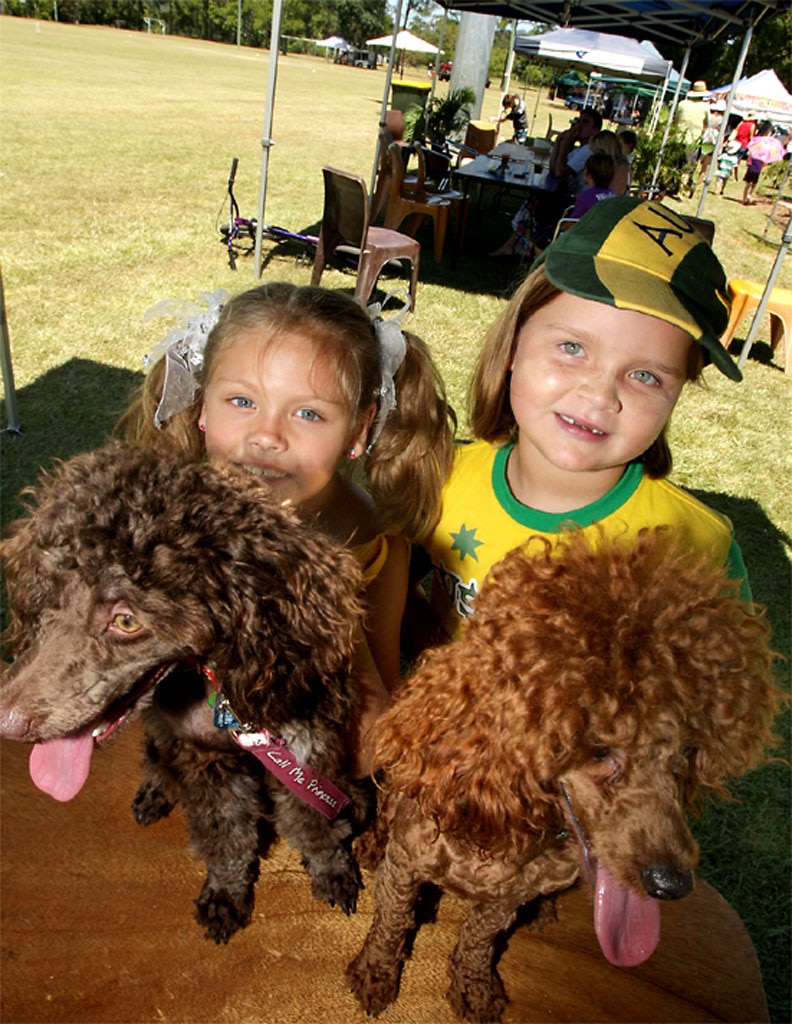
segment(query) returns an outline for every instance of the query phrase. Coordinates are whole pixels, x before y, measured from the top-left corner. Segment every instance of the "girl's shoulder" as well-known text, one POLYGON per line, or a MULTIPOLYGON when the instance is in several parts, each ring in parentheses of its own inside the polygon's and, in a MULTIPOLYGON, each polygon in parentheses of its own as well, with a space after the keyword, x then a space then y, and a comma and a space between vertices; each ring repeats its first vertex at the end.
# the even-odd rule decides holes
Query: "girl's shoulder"
POLYGON ((689 491, 667 479, 652 480, 645 475, 636 494, 638 504, 645 504, 648 514, 648 525, 654 522, 672 526, 683 526, 702 549, 722 549, 727 550, 733 539, 733 525, 729 518, 706 504, 689 491))
POLYGON ((451 478, 458 481, 491 469, 498 453, 504 446, 482 440, 459 441, 455 444, 453 464, 451 478))

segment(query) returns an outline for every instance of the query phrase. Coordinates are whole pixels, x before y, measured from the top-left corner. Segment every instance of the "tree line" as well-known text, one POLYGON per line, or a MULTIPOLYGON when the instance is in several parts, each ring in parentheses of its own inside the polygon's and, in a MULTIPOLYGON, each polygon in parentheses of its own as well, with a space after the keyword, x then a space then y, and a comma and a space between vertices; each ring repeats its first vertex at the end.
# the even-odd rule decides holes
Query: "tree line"
MULTIPOLYGON (((240 42, 248 47, 269 47, 272 21, 272 0, 0 0, 0 13, 65 22, 102 25, 140 31, 163 31, 169 34, 229 43, 240 42)), ((282 7, 281 35, 296 38, 319 39, 338 34, 353 45, 363 47, 366 39, 391 32, 394 24, 387 0, 284 0, 282 7)), ((787 89, 792 90, 792 13, 788 10, 765 17, 756 28, 743 72, 746 76, 772 66, 787 89)), ((742 40, 742 31, 720 37, 716 43, 696 45, 692 51, 686 77, 706 80, 711 87, 731 81, 742 40)), ((402 15, 412 30, 430 42, 438 44, 442 9, 431 0, 407 0, 402 15)), ((510 20, 501 17, 496 33, 490 68, 494 84, 505 67, 510 41, 510 20)), ((515 74, 533 86, 552 77, 550 73, 541 74, 539 67, 519 59, 515 63, 515 74)), ((459 15, 452 11, 448 17, 443 46, 446 56, 453 56, 459 15)), ((663 46, 663 56, 681 65, 683 47, 663 46)), ((520 23, 523 32, 529 25, 520 23)), ((550 26, 536 26, 537 31, 550 26)))
MULTIPOLYGON (((236 43, 238 37, 243 46, 269 47, 272 22, 272 0, 0 0, 0 13, 71 23, 109 26, 136 31, 153 31, 219 42, 236 43)), ((387 12, 386 0, 286 0, 282 7, 281 34, 318 40, 337 33, 355 45, 391 30, 392 21, 387 12)))

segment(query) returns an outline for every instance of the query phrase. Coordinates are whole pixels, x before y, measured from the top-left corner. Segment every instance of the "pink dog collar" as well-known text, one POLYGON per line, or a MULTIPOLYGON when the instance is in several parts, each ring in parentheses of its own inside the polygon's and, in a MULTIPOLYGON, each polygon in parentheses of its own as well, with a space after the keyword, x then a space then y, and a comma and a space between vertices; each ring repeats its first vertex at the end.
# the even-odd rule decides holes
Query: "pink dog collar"
POLYGON ((216 675, 210 666, 201 662, 193 662, 210 682, 214 691, 210 705, 215 709, 215 724, 220 728, 227 729, 240 747, 257 758, 273 775, 302 800, 329 820, 333 820, 351 802, 346 794, 331 781, 315 773, 311 767, 300 763, 281 738, 273 737, 267 730, 253 731, 251 726, 242 725, 233 713, 226 698, 221 695, 216 675))

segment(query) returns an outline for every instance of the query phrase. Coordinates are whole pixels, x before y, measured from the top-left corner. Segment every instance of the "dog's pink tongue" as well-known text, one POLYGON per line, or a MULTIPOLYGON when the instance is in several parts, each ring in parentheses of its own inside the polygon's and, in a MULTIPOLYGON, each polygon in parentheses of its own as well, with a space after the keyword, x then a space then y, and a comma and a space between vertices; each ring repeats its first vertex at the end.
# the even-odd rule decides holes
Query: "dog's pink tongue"
POLYGON ((658 944, 660 932, 660 913, 657 901, 648 897, 642 898, 627 890, 623 889, 602 865, 597 864, 594 916, 595 931, 603 953, 607 960, 616 966, 625 967, 636 966, 650 957, 658 944))
POLYGON ((94 739, 90 728, 83 732, 61 739, 51 740, 34 745, 29 761, 29 768, 31 779, 37 787, 57 800, 63 802, 71 800, 81 789, 87 778, 94 746, 94 739))

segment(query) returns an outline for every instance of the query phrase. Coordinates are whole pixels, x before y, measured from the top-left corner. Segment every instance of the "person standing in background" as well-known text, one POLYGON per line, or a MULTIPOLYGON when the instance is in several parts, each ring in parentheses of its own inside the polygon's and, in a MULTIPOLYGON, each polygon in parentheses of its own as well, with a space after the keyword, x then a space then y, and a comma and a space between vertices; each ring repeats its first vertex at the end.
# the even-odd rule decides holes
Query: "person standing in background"
POLYGON ((697 176, 699 180, 706 175, 712 160, 726 108, 725 101, 721 100, 716 102, 713 98, 710 103, 701 145, 697 172, 697 176))
POLYGON ((698 164, 702 142, 707 123, 708 108, 705 102, 709 96, 706 81, 697 80, 677 107, 676 122, 686 146, 685 167, 682 176, 682 185, 687 187, 691 195, 695 182, 695 172, 698 164))
POLYGON ((506 94, 502 100, 502 107, 503 111, 498 121, 498 126, 508 120, 512 122, 513 128, 513 141, 520 143, 526 142, 528 128, 526 107, 524 103, 518 94, 506 94))
MULTIPOLYGON (((744 160, 748 161, 748 145, 757 132, 756 112, 751 111, 741 120, 732 133, 731 138, 739 144, 738 155, 738 162, 744 160)), ((738 177, 738 168, 735 171, 735 181, 738 177)))
POLYGON ((783 144, 772 132, 772 125, 770 121, 764 121, 759 127, 757 132, 747 144, 748 162, 744 177, 743 205, 752 205, 757 202, 753 197, 755 187, 764 166, 784 159, 785 151, 783 144))

